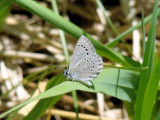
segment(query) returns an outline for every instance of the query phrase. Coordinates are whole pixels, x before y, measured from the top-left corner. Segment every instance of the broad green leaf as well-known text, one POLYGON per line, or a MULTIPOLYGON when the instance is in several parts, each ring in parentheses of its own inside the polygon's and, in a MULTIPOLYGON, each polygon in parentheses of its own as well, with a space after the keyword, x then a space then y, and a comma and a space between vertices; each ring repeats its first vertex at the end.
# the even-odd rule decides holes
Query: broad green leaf
MULTIPOLYGON (((80 90, 90 92, 100 93, 107 94, 113 96, 114 96, 125 101, 132 102, 134 102, 137 89, 137 84, 139 79, 139 75, 138 73, 127 70, 108 69, 103 69, 103 70, 99 76, 99 77, 93 80, 92 81, 94 87, 95 88, 86 86, 78 82, 66 81, 56 86, 51 88, 37 96, 33 98, 31 98, 22 103, 6 112, 6 113, 0 115, 0 119, 1 118, 14 111, 33 101, 42 99, 55 96, 64 94, 70 92, 74 90, 80 90)), ((63 79, 65 79, 64 77, 63 79)))

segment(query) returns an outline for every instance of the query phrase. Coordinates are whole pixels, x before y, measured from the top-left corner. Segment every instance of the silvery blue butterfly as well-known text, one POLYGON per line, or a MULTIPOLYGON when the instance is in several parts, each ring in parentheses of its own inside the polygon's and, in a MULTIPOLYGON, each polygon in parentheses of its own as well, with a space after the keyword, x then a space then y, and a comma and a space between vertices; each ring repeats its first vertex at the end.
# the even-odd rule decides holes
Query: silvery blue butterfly
POLYGON ((86 37, 82 35, 79 39, 74 49, 73 53, 69 66, 69 68, 64 71, 64 75, 66 76, 68 80, 77 81, 78 81, 86 85, 91 86, 92 86, 92 82, 89 80, 91 80, 97 77, 102 70, 103 66, 103 62, 101 57, 100 56, 96 54, 96 51, 93 45, 86 37))

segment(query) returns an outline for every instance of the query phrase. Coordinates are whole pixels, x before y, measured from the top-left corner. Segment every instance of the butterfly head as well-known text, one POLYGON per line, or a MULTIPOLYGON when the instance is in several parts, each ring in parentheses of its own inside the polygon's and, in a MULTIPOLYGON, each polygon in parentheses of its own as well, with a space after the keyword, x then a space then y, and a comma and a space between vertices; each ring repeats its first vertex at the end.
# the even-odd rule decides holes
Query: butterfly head
POLYGON ((65 69, 63 73, 65 77, 66 76, 67 77, 69 73, 68 69, 65 69))
POLYGON ((74 78, 74 74, 69 73, 69 69, 65 69, 63 73, 66 78, 67 76, 67 80, 73 80, 74 78))

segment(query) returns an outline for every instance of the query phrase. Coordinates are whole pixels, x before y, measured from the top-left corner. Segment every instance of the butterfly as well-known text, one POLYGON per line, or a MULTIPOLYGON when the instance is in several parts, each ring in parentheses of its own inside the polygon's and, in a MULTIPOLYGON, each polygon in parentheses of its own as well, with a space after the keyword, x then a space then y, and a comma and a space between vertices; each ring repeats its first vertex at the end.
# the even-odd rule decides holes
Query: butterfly
POLYGON ((86 37, 82 35, 79 39, 74 49, 73 53, 68 69, 64 70, 63 74, 67 77, 67 80, 77 81, 89 86, 92 86, 92 82, 90 80, 94 79, 94 78, 98 77, 98 76, 102 70, 103 66, 103 62, 101 57, 97 54, 96 53, 95 47, 93 45, 86 37))

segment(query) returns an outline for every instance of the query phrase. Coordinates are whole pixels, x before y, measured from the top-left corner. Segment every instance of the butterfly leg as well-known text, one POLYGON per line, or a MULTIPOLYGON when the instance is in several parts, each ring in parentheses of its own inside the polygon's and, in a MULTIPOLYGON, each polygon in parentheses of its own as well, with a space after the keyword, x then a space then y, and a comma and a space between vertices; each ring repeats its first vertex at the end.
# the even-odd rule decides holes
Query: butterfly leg
POLYGON ((88 80, 86 81, 79 81, 82 83, 88 86, 92 86, 92 82, 88 80))
POLYGON ((69 76, 67 76, 67 81, 69 81, 69 76))

